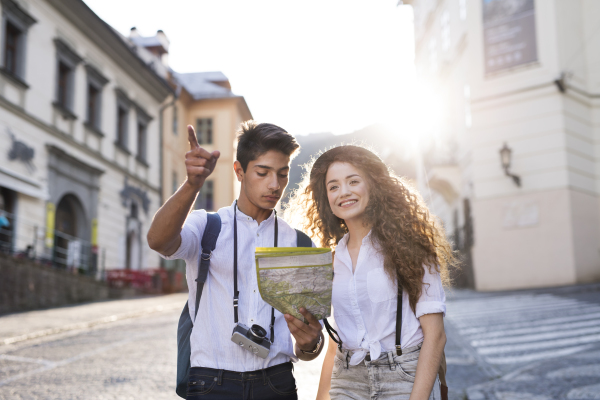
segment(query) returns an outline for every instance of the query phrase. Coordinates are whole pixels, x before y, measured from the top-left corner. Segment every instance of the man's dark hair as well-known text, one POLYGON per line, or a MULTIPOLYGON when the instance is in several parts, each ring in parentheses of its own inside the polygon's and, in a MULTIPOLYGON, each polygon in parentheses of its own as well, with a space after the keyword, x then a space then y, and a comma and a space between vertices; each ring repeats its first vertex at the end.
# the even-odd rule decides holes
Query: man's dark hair
POLYGON ((236 157, 245 172, 250 161, 255 160, 263 154, 271 150, 275 150, 287 155, 292 159, 297 155, 297 151, 300 147, 295 138, 290 134, 280 127, 269 123, 259 123, 253 120, 249 120, 242 123, 237 133, 238 143, 236 157))

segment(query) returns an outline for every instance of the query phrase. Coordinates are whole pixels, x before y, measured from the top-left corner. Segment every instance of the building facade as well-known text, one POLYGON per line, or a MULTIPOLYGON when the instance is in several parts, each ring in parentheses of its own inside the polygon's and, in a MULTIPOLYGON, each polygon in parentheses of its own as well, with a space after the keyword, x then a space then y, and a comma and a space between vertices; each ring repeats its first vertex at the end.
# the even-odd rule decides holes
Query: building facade
POLYGON ((501 290, 574 284, 600 280, 600 71, 597 67, 600 57, 600 35, 595 34, 600 23, 600 3, 592 0, 412 0, 415 23, 415 60, 419 77, 430 84, 446 109, 440 119, 435 155, 426 163, 427 180, 433 192, 430 205, 443 220, 447 231, 453 236, 466 261, 464 281, 479 290, 501 290), (503 165, 500 152, 503 148, 506 158, 503 165))
POLYGON ((150 251, 146 243, 146 234, 152 217, 160 204, 160 171, 159 122, 162 105, 173 93, 167 82, 159 75, 159 67, 147 64, 122 37, 96 15, 80 0, 1 0, 0 65, 0 212, 7 223, 0 223, 0 243, 4 252, 22 252, 71 269, 98 270, 116 268, 142 269, 159 265, 158 255, 150 251))

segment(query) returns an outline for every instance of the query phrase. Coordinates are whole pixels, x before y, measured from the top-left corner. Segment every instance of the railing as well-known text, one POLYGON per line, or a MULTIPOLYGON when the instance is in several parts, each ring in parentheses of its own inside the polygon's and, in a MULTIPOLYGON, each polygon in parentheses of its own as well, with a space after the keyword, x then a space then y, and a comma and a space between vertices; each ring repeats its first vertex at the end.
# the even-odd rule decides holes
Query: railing
POLYGON ((46 237, 47 233, 44 227, 25 218, 19 217, 0 209, 0 257, 11 256, 17 258, 26 258, 47 266, 68 271, 77 274, 86 275, 98 280, 107 282, 111 287, 122 288, 130 288, 149 293, 174 292, 185 289, 186 283, 184 278, 185 270, 185 262, 172 262, 165 265, 161 268, 137 270, 105 268, 105 249, 94 247, 91 242, 54 230, 52 247, 46 247, 46 237))
POLYGON ((77 273, 92 276, 98 279, 102 279, 103 273, 98 267, 98 249, 93 247, 90 242, 64 233, 56 230, 53 231, 53 238, 52 247, 47 247, 45 241, 47 233, 43 226, 39 224, 22 217, 19 217, 0 209, 0 253, 19 258, 26 258, 37 261, 42 264, 71 271, 77 273))

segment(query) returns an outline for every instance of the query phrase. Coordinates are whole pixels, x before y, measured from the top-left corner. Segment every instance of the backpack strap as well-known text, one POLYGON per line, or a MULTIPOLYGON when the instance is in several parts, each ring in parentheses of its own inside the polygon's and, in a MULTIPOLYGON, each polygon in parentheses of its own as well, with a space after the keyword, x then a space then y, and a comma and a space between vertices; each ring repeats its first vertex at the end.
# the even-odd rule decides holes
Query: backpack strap
POLYGON ((294 230, 296 230, 297 238, 297 243, 296 247, 312 247, 312 242, 310 238, 303 232, 297 229, 294 230))
POLYGON ((212 251, 215 249, 217 240, 221 229, 221 219, 217 212, 213 213, 207 213, 207 223, 201 241, 201 253, 198 258, 198 275, 196 280, 197 284, 197 290, 195 304, 195 318, 197 314, 204 284, 207 279, 210 263, 210 259, 212 256, 212 251))

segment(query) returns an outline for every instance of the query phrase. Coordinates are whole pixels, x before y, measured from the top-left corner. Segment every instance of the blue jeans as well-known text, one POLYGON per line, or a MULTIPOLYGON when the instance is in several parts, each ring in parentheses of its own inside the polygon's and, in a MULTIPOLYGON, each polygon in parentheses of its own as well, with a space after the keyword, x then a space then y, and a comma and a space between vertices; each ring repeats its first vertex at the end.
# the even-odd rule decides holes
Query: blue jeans
POLYGON ((293 368, 292 363, 288 362, 261 370, 246 372, 237 372, 199 367, 191 368, 189 377, 187 399, 192 400, 206 399, 223 400, 298 400, 294 376, 292 372, 293 368))

